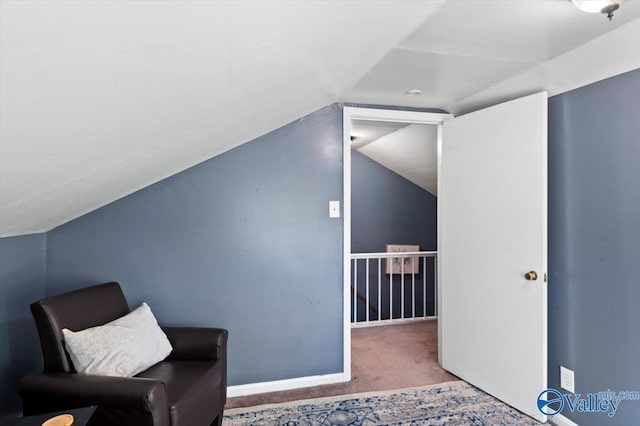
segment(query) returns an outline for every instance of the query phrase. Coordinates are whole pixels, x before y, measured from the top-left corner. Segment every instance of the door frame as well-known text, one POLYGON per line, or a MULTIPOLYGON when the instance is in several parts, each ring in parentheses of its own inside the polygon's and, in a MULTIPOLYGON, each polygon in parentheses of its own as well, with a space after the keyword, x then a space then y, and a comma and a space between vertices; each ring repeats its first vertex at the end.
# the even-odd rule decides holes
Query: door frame
MULTIPOLYGON (((451 114, 443 113, 397 110, 344 106, 343 111, 343 373, 345 381, 351 380, 351 243, 351 140, 352 120, 395 122, 414 124, 437 125, 437 142, 438 194, 441 189, 440 184, 442 141, 442 125, 445 120, 452 118, 451 114)), ((440 246, 440 208, 438 203, 437 214, 438 219, 437 236, 438 250, 440 246)), ((437 285, 438 305, 440 304, 441 286, 440 278, 438 274, 437 285)), ((438 343, 441 341, 441 322, 438 320, 438 343)), ((438 359, 442 358, 440 345, 438 344, 438 359)), ((437 269, 440 269, 440 256, 437 257, 437 269)))

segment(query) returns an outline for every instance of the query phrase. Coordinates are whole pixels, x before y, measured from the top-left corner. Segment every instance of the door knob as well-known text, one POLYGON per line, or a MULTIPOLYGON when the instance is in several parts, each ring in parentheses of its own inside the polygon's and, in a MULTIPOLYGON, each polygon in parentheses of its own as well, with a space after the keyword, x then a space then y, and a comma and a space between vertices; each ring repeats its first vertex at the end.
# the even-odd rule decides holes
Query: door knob
POLYGON ((537 280, 538 276, 538 274, 534 271, 530 271, 526 273, 525 272, 524 277, 525 279, 530 281, 534 281, 537 280))

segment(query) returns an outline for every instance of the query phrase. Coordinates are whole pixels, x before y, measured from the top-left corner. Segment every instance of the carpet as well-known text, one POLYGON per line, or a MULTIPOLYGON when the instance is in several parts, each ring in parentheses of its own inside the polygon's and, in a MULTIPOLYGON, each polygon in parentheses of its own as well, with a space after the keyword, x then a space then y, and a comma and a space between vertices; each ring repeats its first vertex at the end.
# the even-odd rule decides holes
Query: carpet
POLYGON ((375 425, 516 425, 540 425, 536 421, 463 381, 455 381, 429 386, 391 391, 375 392, 338 396, 251 407, 232 409, 225 412, 223 425, 228 426, 255 425, 283 426, 350 425, 356 426, 375 425))

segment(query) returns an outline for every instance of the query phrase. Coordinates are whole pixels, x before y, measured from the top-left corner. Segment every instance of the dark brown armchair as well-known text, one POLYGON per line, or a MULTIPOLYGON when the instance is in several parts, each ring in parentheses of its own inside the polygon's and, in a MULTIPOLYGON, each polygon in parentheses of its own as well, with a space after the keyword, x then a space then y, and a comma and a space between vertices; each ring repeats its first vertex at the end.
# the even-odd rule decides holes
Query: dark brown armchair
POLYGON ((82 375, 76 373, 64 346, 62 329, 80 330, 104 324, 129 313, 129 308, 118 283, 111 282, 44 299, 32 304, 31 309, 40 337, 44 367, 43 373, 26 375, 19 383, 18 392, 22 398, 24 416, 89 406, 98 406, 88 425, 185 426, 221 425, 226 399, 226 350, 228 334, 226 330, 209 328, 162 327, 173 348, 168 358, 131 378, 82 375))

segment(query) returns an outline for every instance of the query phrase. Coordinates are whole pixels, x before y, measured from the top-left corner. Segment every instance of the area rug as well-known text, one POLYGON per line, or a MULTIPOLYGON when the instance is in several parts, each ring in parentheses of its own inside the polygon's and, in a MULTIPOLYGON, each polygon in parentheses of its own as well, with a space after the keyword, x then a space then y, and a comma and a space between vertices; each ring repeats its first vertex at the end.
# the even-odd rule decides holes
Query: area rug
POLYGON ((391 391, 363 393, 243 408, 232 409, 225 412, 223 426, 255 425, 284 426, 378 425, 453 425, 457 426, 476 425, 540 425, 536 421, 463 381, 454 381, 436 385, 391 391))

